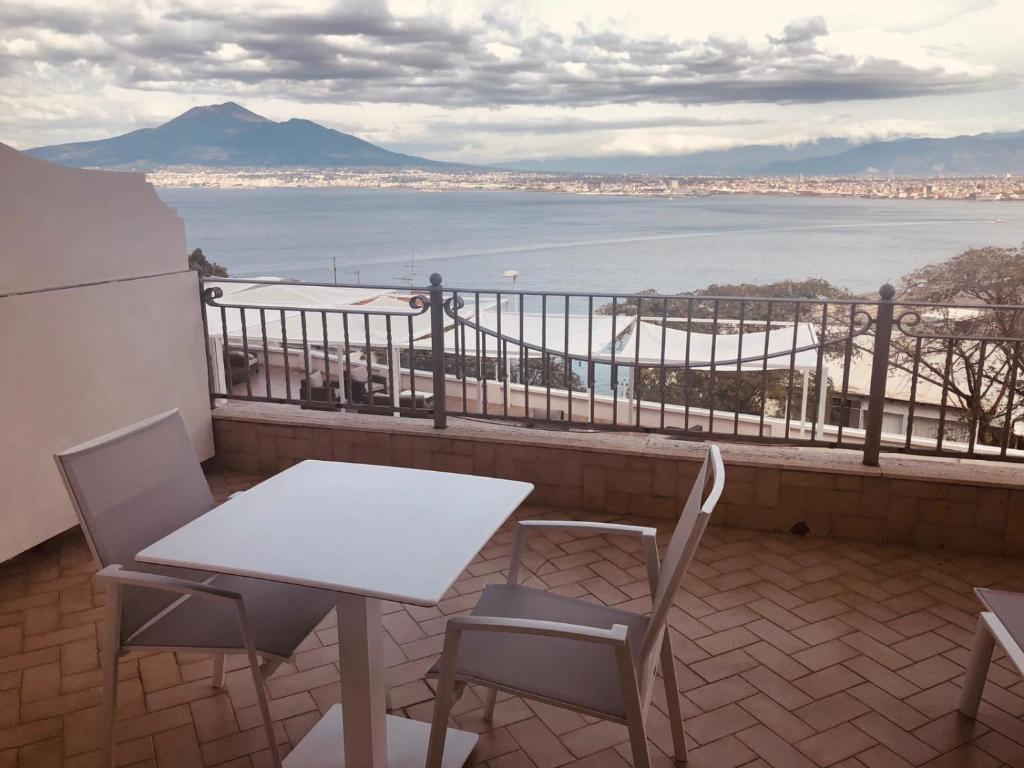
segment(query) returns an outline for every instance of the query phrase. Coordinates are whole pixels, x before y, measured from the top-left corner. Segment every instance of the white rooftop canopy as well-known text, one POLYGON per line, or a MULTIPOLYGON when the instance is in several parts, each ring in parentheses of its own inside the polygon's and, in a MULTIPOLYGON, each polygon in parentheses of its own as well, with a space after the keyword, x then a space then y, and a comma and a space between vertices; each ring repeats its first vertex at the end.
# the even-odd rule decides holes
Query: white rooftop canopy
MULTIPOLYGON (((529 356, 541 356, 541 350, 547 349, 551 354, 571 354, 576 357, 604 358, 610 351, 612 339, 612 316, 593 315, 588 329, 588 316, 582 315, 523 313, 506 309, 489 308, 475 314, 470 306, 459 311, 459 317, 471 325, 460 327, 456 333, 449 318, 444 344, 446 352, 453 353, 465 351, 467 355, 485 354, 489 356, 498 356, 498 335, 507 342, 507 355, 519 356, 520 341, 527 346, 529 356), (480 326, 481 332, 477 332, 473 325, 480 326), (568 326, 568 347, 565 341, 568 326)), ((616 333, 620 333, 631 322, 619 317, 616 333)), ((417 343, 418 348, 431 348, 431 338, 424 338, 417 343)))
POLYGON ((310 344, 323 346, 325 318, 329 345, 343 344, 347 338, 350 348, 365 345, 368 337, 371 346, 386 346, 389 341, 388 328, 390 323, 392 345, 409 346, 409 319, 414 339, 430 332, 430 314, 410 306, 411 294, 399 294, 389 290, 320 286, 253 284, 239 288, 239 284, 207 281, 207 287, 216 286, 225 290, 219 303, 252 306, 252 310, 227 307, 223 309, 206 305, 209 334, 221 336, 226 325, 228 337, 238 342, 242 335, 243 319, 249 345, 258 347, 262 342, 264 326, 268 342, 280 343, 287 338, 288 342, 301 344, 303 337, 302 308, 310 308, 305 312, 306 338, 310 344), (346 333, 346 322, 341 312, 348 313, 346 333), (265 308, 261 320, 260 307, 265 308))
POLYGON ((817 336, 809 322, 769 331, 717 334, 688 332, 642 320, 637 328, 633 326, 622 350, 616 353, 619 360, 635 361, 639 345, 639 363, 648 365, 660 363, 663 340, 665 349, 665 365, 684 365, 695 370, 709 370, 713 368, 718 372, 775 370, 779 369, 814 370, 817 364, 817 336))
MULTIPOLYGON (((817 336, 809 322, 790 326, 769 331, 717 334, 689 332, 642 320, 638 323, 634 317, 601 315, 519 313, 507 310, 487 309, 477 314, 463 311, 460 315, 468 324, 457 332, 449 327, 445 335, 445 350, 450 353, 463 352, 468 356, 484 355, 493 357, 499 354, 497 342, 499 334, 507 343, 506 354, 518 358, 520 340, 528 346, 528 356, 539 356, 544 349, 553 355, 570 355, 575 358, 591 358, 598 362, 612 363, 613 329, 616 340, 614 360, 622 365, 637 362, 637 348, 639 344, 639 363, 648 366, 661 364, 662 338, 665 342, 664 365, 725 372, 737 371, 737 358, 742 355, 739 371, 789 370, 813 371, 817 363, 817 336)), ((432 341, 427 337, 417 341, 417 347, 429 349, 432 341)))
MULTIPOLYGON (((479 308, 467 304, 458 314, 466 323, 456 331, 452 319, 446 316, 445 351, 454 354, 519 357, 521 343, 530 357, 538 357, 544 352, 607 363, 658 365, 724 372, 796 369, 807 372, 817 368, 817 336, 811 324, 806 322, 766 331, 716 334, 689 332, 666 325, 629 316, 522 312, 504 306, 479 308), (506 343, 499 351, 499 337, 506 343)), ((208 281, 206 285, 224 289, 223 303, 254 307, 244 312, 245 333, 251 346, 261 345, 264 329, 269 342, 301 344, 303 333, 301 308, 310 307, 305 313, 307 341, 312 345, 323 346, 325 317, 329 345, 342 345, 347 338, 350 347, 410 346, 410 321, 414 348, 431 349, 430 314, 410 306, 411 295, 384 289, 283 284, 245 284, 208 281), (262 323, 259 308, 264 307, 262 323)), ((242 310, 235 308, 222 309, 206 306, 209 334, 220 336, 226 323, 228 336, 236 343, 242 335, 242 310)))

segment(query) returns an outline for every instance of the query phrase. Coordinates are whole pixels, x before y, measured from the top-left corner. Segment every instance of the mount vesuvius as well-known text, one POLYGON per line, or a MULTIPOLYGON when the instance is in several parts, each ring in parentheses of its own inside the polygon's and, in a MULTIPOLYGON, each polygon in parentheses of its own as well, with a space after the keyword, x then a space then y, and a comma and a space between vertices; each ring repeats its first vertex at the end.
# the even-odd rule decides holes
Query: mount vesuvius
POLYGON ((39 147, 27 150, 28 154, 57 163, 81 167, 129 168, 142 170, 164 166, 191 165, 222 167, 261 167, 284 166, 327 167, 418 167, 451 168, 457 165, 389 151, 351 135, 302 119, 274 122, 231 101, 223 104, 195 107, 158 127, 142 129, 107 139, 39 147))

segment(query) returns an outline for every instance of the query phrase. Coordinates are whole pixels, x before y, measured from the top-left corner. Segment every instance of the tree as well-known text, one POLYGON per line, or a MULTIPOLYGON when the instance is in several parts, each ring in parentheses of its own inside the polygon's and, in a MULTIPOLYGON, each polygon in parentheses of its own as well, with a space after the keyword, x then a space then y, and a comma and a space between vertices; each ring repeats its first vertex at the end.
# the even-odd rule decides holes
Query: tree
POLYGON ((188 257, 188 265, 190 270, 198 271, 203 278, 218 277, 229 277, 227 268, 215 262, 212 262, 207 259, 201 248, 196 248, 188 257))
MULTIPOLYGON (((808 322, 820 322, 823 301, 853 298, 850 292, 823 279, 809 278, 801 281, 785 280, 761 285, 745 283, 737 284, 711 284, 705 289, 693 292, 698 297, 732 297, 749 301, 718 300, 718 315, 724 317, 738 317, 742 306, 745 318, 749 320, 769 320, 769 304, 757 299, 793 299, 793 302, 774 303, 770 315, 771 319, 779 321, 789 321, 795 317, 808 322)), ((700 317, 711 317, 714 310, 714 301, 698 302, 700 317)))
MULTIPOLYGON (((944 262, 925 266, 905 276, 902 281, 904 297, 920 301, 942 302, 963 301, 993 305, 1024 304, 1024 246, 1017 248, 990 247, 971 249, 944 262)), ((1006 320, 1008 315, 996 313, 997 320, 1006 320)))
MULTIPOLYGON (((664 374, 664 400, 667 404, 688 405, 694 408, 714 409, 716 413, 716 424, 729 418, 736 412, 743 414, 758 414, 763 411, 766 416, 782 417, 786 411, 788 398, 790 408, 799 407, 802 387, 802 375, 798 374, 793 377, 793 392, 789 388, 789 371, 770 370, 764 373, 747 371, 741 372, 722 370, 712 376, 709 371, 667 367, 664 374)), ((660 368, 641 367, 637 392, 642 399, 660 402, 662 398, 662 373, 660 368)), ((816 403, 817 389, 813 374, 809 380, 809 402, 816 403)))
POLYGON ((968 250, 949 260, 915 270, 902 279, 896 314, 898 326, 892 341, 892 366, 947 388, 950 406, 956 408, 963 426, 977 423, 978 442, 995 445, 1010 439, 1013 423, 1024 419, 1024 373, 1021 369, 1024 315, 1024 248, 989 247, 968 250), (920 306, 922 302, 940 304, 958 303, 962 307, 920 306), (978 310, 963 309, 963 304, 978 305, 978 310))
MULTIPOLYGON (((684 317, 691 312, 694 318, 708 319, 714 316, 716 302, 719 317, 737 319, 743 309, 744 319, 764 321, 769 317, 769 303, 762 299, 792 299, 800 301, 799 316, 808 321, 819 321, 822 301, 853 298, 850 292, 823 279, 809 278, 801 281, 787 280, 764 284, 712 284, 705 288, 667 298, 659 297, 653 289, 644 290, 637 296, 626 297, 615 302, 614 311, 611 302, 602 306, 596 312, 605 314, 635 315, 639 301, 642 314, 656 315, 661 313, 663 306, 667 306, 669 316, 684 317), (817 317, 813 308, 817 306, 817 317)), ((792 320, 797 311, 796 302, 775 303, 770 314, 772 319, 780 321, 792 320)))

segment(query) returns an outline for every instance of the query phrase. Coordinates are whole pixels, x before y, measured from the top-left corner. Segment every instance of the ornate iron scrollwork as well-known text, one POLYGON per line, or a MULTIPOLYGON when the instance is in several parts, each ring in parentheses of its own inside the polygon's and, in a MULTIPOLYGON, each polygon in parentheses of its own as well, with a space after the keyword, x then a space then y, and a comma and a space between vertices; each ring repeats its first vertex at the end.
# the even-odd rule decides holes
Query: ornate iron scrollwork
POLYGON ((203 289, 203 299, 205 303, 211 306, 218 306, 215 301, 223 297, 223 290, 218 286, 213 286, 203 289))
POLYGON ((848 338, 853 338, 866 333, 874 326, 874 318, 870 313, 863 309, 858 309, 853 314, 851 320, 851 327, 853 331, 848 338))
POLYGON ((460 310, 465 307, 465 303, 459 294, 455 293, 450 297, 445 300, 443 306, 446 314, 455 319, 459 319, 456 313, 460 310))
POLYGON ((917 333, 915 329, 920 325, 922 319, 919 311, 915 309, 906 309, 894 318, 894 324, 900 331, 906 335, 912 336, 925 335, 917 333))

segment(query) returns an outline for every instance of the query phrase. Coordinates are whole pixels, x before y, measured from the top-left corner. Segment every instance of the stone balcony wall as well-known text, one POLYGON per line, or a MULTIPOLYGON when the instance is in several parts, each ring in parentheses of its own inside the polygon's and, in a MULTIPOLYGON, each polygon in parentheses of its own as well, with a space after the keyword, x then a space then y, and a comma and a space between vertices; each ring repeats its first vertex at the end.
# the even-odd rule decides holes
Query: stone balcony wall
MULTIPOLYGON (((233 403, 214 409, 216 462, 225 468, 269 475, 307 458, 393 465, 524 480, 536 485, 530 504, 671 519, 683 505, 706 449, 702 443, 649 434, 560 431, 453 418, 447 430, 435 430, 428 420, 308 411, 291 406, 233 403)), ((711 523, 754 530, 786 532, 802 520, 812 535, 906 544, 965 552, 1024 555, 1024 472, 1019 465, 885 455, 879 468, 864 467, 859 451, 724 443, 722 449, 727 468, 726 490, 711 523)))

